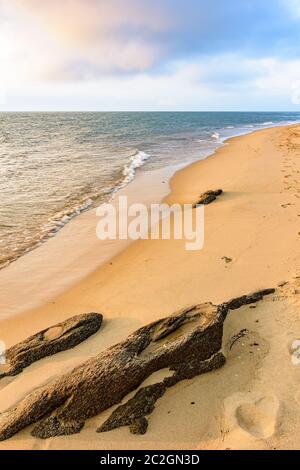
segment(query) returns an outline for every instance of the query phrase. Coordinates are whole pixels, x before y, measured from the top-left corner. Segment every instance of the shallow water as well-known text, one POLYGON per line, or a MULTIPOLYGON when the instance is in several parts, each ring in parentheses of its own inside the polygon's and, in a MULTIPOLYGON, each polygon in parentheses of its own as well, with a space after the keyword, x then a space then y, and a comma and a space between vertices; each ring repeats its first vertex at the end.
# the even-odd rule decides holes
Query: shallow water
POLYGON ((186 164, 209 155, 228 137, 248 132, 257 128, 300 120, 300 113, 0 113, 0 188, 1 194, 0 217, 0 265, 4 266, 51 236, 73 217, 95 204, 108 200, 117 190, 130 182, 138 171, 147 171, 171 165, 186 164))

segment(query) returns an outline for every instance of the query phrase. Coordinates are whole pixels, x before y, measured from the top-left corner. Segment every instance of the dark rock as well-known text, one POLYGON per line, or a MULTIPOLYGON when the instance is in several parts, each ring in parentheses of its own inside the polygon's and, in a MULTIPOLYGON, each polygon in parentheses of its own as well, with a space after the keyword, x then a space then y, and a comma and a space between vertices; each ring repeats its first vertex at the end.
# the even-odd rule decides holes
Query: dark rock
POLYGON ((63 429, 59 420, 56 416, 50 416, 45 419, 41 426, 40 426, 38 422, 30 434, 34 437, 37 437, 41 439, 45 439, 49 436, 49 432, 53 436, 71 435, 80 432, 84 425, 84 422, 70 421, 65 423, 63 429))
POLYGON ((8 349, 5 353, 6 364, 0 368, 0 378, 8 376, 14 376, 22 372, 22 370, 37 361, 43 358, 74 347, 82 342, 93 334, 98 331, 102 323, 103 316, 98 313, 90 313, 75 316, 61 323, 46 329, 32 336, 8 349))
POLYGON ((133 434, 143 435, 147 432, 148 426, 148 420, 144 417, 142 417, 132 422, 130 426, 130 432, 133 434))
POLYGON ((227 303, 227 307, 231 310, 234 310, 246 305, 252 304, 262 300, 264 296, 270 295, 274 293, 275 293, 275 289, 266 289, 254 293, 249 295, 247 295, 234 299, 233 299, 227 303))
POLYGON ((140 389, 135 395, 135 396, 126 403, 118 407, 97 431, 98 432, 106 432, 122 426, 129 426, 145 416, 151 414, 154 410, 156 401, 164 394, 167 386, 162 382, 140 389))
POLYGON ((193 208, 196 208, 198 204, 199 205, 204 204, 202 205, 207 205, 211 203, 216 200, 218 196, 220 196, 223 192, 222 188, 217 190, 211 190, 206 192, 201 195, 198 201, 198 202, 193 205, 193 208))
POLYGON ((138 388, 145 379, 157 371, 167 368, 173 371, 173 375, 165 378, 162 383, 140 389, 131 400, 118 408, 100 429, 108 430, 110 426, 125 425, 136 426, 136 421, 153 411, 154 405, 167 388, 172 386, 182 380, 188 379, 221 367, 225 362, 225 358, 221 351, 224 321, 231 308, 237 308, 250 302, 252 298, 254 302, 275 290, 267 290, 248 296, 244 296, 218 306, 208 303, 198 305, 184 310, 168 318, 154 322, 137 330, 124 341, 119 343, 80 365, 73 370, 30 394, 18 403, 14 408, 3 414, 0 424, 0 440, 7 439, 30 424, 39 422, 31 433, 36 437, 45 438, 79 432, 86 420, 121 402, 127 394, 138 388))

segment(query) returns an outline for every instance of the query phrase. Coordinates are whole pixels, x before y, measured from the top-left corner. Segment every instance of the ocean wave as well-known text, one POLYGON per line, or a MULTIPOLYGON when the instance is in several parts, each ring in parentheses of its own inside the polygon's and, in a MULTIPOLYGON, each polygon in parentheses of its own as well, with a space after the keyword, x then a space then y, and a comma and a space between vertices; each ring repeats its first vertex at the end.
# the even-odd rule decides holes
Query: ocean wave
POLYGON ((111 194, 111 199, 114 199, 116 195, 121 189, 125 187, 134 179, 135 175, 137 169, 144 165, 144 163, 151 157, 147 153, 137 150, 135 154, 131 156, 128 163, 124 167, 122 173, 123 178, 121 182, 115 187, 111 194))
POLYGON ((106 195, 109 199, 113 199, 116 193, 121 189, 126 186, 134 179, 136 170, 142 166, 151 156, 142 151, 137 150, 135 154, 130 157, 129 163, 124 166, 122 173, 123 178, 120 184, 116 186, 113 190, 106 193, 101 192, 95 193, 79 202, 74 206, 66 208, 50 217, 44 225, 40 228, 39 234, 31 239, 31 237, 27 238, 29 243, 21 247, 17 247, 12 251, 16 252, 10 256, 9 259, 0 260, 0 269, 7 267, 10 263, 15 261, 21 256, 38 247, 54 236, 67 224, 74 218, 91 208, 95 202, 102 196, 106 195))
POLYGON ((123 176, 125 177, 123 181, 123 185, 126 185, 134 179, 136 170, 137 169, 144 165, 144 164, 150 157, 151 156, 146 153, 138 150, 130 159, 129 163, 124 167, 123 172, 123 176))
POLYGON ((269 122, 264 122, 262 125, 266 126, 275 124, 271 121, 269 122))
MULTIPOLYGON (((86 199, 71 209, 66 209, 56 214, 48 220, 48 222, 44 225, 38 244, 39 245, 43 243, 48 239, 56 235, 58 231, 62 229, 70 220, 91 208, 94 202, 100 194, 94 194, 93 196, 86 199)), ((124 178, 121 184, 114 189, 111 195, 112 197, 122 188, 131 182, 135 176, 136 169, 142 166, 151 157, 143 151, 137 151, 130 159, 128 164, 123 169, 122 175, 123 173, 124 178)))
POLYGON ((213 139, 218 140, 219 140, 220 136, 221 135, 217 132, 214 132, 211 136, 213 139))
POLYGON ((56 235, 70 220, 79 215, 83 212, 87 210, 92 206, 93 202, 89 197, 83 202, 70 209, 70 208, 57 213, 53 216, 49 218, 47 222, 42 226, 39 233, 33 238, 29 237, 28 236, 25 240, 29 242, 22 246, 16 247, 12 250, 13 254, 1 261, 0 262, 0 270, 6 267, 19 258, 29 252, 39 247, 48 240, 56 235))
POLYGON ((78 204, 74 207, 63 210, 57 213, 53 216, 49 218, 46 224, 42 228, 39 240, 38 245, 42 243, 53 236, 62 228, 72 219, 77 216, 89 209, 92 205, 94 201, 90 198, 88 198, 82 202, 78 204))

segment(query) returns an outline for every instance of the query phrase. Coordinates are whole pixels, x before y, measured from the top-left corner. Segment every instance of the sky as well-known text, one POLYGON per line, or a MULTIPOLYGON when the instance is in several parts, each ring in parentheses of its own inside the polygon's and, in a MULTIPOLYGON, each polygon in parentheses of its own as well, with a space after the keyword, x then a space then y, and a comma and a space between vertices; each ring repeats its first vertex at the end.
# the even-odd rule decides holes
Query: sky
POLYGON ((275 111, 283 110, 300 111, 300 0, 0 0, 0 110, 5 111, 87 111, 207 111, 275 111))

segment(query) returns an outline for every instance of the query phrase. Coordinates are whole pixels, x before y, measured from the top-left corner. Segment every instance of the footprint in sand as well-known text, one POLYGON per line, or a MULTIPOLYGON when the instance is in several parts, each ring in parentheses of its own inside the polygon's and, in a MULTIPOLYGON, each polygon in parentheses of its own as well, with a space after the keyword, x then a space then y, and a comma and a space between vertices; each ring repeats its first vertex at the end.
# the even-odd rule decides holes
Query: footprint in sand
MULTIPOLYGON (((256 331, 252 331, 247 329, 242 329, 241 331, 230 337, 224 346, 225 355, 228 362, 237 361, 241 363, 247 364, 248 372, 252 371, 254 372, 255 368, 260 364, 267 355, 269 351, 269 345, 267 341, 259 335, 256 331)), ((253 305, 249 306, 249 310, 254 307, 253 305)))
POLYGON ((257 438, 269 438, 275 433, 278 416, 279 406, 279 402, 277 398, 273 396, 266 396, 254 403, 246 403, 242 404, 237 408, 236 413, 237 422, 242 429, 257 438))

